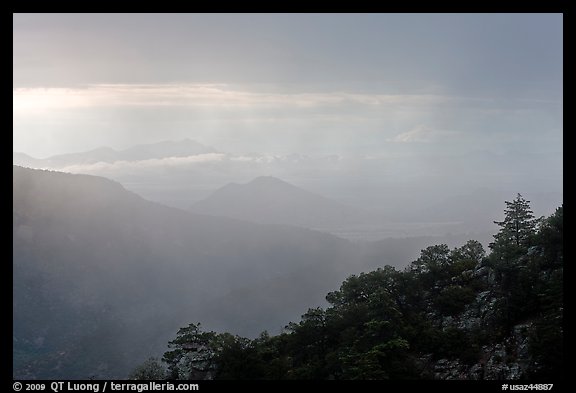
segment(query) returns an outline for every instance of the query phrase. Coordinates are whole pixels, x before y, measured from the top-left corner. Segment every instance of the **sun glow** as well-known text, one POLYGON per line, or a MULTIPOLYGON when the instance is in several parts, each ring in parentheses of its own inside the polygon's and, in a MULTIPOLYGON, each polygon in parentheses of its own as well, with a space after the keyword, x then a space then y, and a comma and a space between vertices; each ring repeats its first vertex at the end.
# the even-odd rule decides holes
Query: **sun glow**
POLYGON ((93 105, 95 97, 94 92, 86 89, 49 88, 19 88, 13 90, 13 113, 23 114, 33 112, 45 112, 61 108, 80 107, 87 107, 93 105))

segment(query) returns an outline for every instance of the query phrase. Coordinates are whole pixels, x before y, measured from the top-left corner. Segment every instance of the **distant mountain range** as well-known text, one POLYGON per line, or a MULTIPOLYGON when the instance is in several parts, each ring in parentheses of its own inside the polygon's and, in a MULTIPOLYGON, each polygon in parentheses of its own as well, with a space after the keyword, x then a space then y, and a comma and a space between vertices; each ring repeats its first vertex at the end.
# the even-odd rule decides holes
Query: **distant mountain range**
POLYGON ((84 152, 51 156, 44 159, 38 159, 23 153, 17 152, 13 152, 13 164, 16 165, 37 168, 43 168, 60 169, 72 165, 81 165, 92 164, 100 162, 109 163, 120 161, 134 161, 154 159, 160 159, 170 157, 185 157, 216 152, 216 149, 188 139, 178 141, 164 141, 152 144, 143 144, 134 146, 124 150, 117 150, 107 147, 102 147, 92 150, 84 152))
POLYGON ((304 190, 277 178, 263 175, 245 184, 230 183, 217 190, 207 198, 196 203, 191 207, 191 211, 197 213, 227 217, 265 224, 282 224, 299 226, 311 228, 318 227, 356 224, 366 222, 374 219, 374 217, 361 210, 350 207, 316 194, 304 190))
POLYGON ((531 201, 536 215, 550 215, 562 200, 562 191, 552 189, 544 191, 510 190, 504 182, 501 186, 464 189, 454 192, 439 186, 431 188, 425 184, 403 189, 394 178, 398 173, 392 173, 379 177, 375 160, 345 159, 337 156, 315 157, 300 155, 276 155, 263 152, 242 154, 223 152, 189 139, 178 141, 167 141, 117 150, 105 147, 85 152, 59 155, 43 159, 38 159, 19 152, 13 152, 13 163, 21 166, 103 176, 117 181, 144 198, 197 213, 234 218, 257 223, 284 224, 316 229, 349 239, 362 241, 379 240, 390 237, 433 236, 451 234, 492 231, 494 221, 502 219, 504 201, 513 198, 516 192, 520 192, 531 201), (275 178, 257 178, 263 174, 271 175, 275 178), (287 179, 298 187, 278 179, 287 179), (312 170, 314 174, 313 181, 308 175, 312 170), (317 195, 306 190, 314 190, 317 195))

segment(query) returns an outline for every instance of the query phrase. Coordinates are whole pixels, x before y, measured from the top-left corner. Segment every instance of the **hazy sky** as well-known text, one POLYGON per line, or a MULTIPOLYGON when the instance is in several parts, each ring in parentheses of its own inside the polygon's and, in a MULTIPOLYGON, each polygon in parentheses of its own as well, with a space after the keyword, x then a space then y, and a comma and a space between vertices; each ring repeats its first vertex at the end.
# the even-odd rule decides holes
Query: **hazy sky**
POLYGON ((522 192, 530 199, 539 193, 555 193, 548 210, 561 204, 563 166, 563 22, 561 14, 129 14, 15 14, 13 32, 13 149, 39 158, 107 146, 118 149, 165 140, 193 139, 226 153, 191 159, 161 160, 76 168, 76 172, 97 174, 118 180, 130 189, 162 203, 184 206, 230 181, 244 182, 261 175, 272 175, 350 204, 408 208, 455 195, 467 195, 484 188, 502 191, 506 199, 522 192), (309 157, 286 156, 293 153, 309 157))
POLYGON ((13 32, 14 150, 40 156, 105 146, 124 147, 137 143, 189 137, 225 150, 272 152, 385 153, 405 148, 399 144, 435 144, 438 151, 461 149, 484 149, 501 152, 517 148, 558 153, 562 143, 562 15, 558 14, 281 14, 277 15, 147 14, 15 14, 13 32))

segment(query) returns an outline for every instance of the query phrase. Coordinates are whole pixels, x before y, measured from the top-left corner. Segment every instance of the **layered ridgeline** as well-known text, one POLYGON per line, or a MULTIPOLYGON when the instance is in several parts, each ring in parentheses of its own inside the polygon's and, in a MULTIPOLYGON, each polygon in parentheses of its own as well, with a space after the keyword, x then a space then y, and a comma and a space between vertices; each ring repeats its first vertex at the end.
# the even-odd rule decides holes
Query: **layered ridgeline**
POLYGON ((278 333, 288 321, 297 317, 308 304, 323 304, 324 293, 332 289, 355 268, 351 262, 358 260, 355 248, 347 241, 319 232, 284 226, 266 226, 224 218, 199 215, 147 201, 112 181, 99 177, 30 169, 14 166, 13 170, 14 370, 14 378, 103 378, 122 377, 147 356, 164 352, 167 341, 181 325, 192 319, 202 320, 211 329, 232 331, 236 334, 255 336, 264 328, 278 333))
POLYGON ((228 217, 266 224, 285 224, 311 228, 354 224, 370 222, 375 220, 374 215, 342 204, 325 197, 307 191, 272 176, 261 176, 245 184, 230 183, 217 190, 207 198, 196 203, 191 208, 192 212, 228 217))
MULTIPOLYGON (((501 201, 510 196, 501 182, 497 184, 485 183, 485 188, 426 186, 427 182, 417 182, 408 187, 394 167, 374 159, 347 156, 290 154, 278 155, 261 152, 230 153, 189 139, 137 145, 123 150, 104 147, 92 150, 43 158, 33 158, 23 153, 13 152, 13 164, 27 167, 101 176, 112 179, 147 199, 170 206, 201 213, 230 217, 261 223, 286 224, 316 229, 355 241, 372 241, 395 237, 436 236, 467 233, 474 234, 471 238, 481 240, 479 236, 491 237, 491 220, 499 217, 501 201), (387 176, 382 176, 382 168, 388 168, 387 176), (264 173, 275 177, 260 177, 264 173)), ((550 191, 534 190, 529 194, 535 211, 550 213, 562 202, 562 194, 550 186, 550 191)), ((498 167, 509 167, 492 156, 491 166, 498 167)))
POLYGON ((204 154, 215 153, 217 150, 211 147, 189 139, 185 139, 180 141, 164 141, 152 144, 146 144, 138 145, 122 150, 116 150, 109 147, 102 147, 88 151, 68 154, 57 155, 42 159, 32 157, 24 153, 18 152, 13 152, 13 164, 21 166, 37 168, 58 169, 83 165, 105 163, 109 164, 120 161, 134 161, 170 158, 186 157, 204 154))
POLYGON ((548 219, 534 217, 527 201, 519 195, 513 202, 506 202, 505 220, 496 223, 500 228, 490 246, 491 253, 487 256, 481 244, 474 240, 454 249, 441 245, 427 247, 411 265, 401 271, 389 266, 345 279, 338 291, 327 293, 328 308, 311 308, 302 317, 301 322, 288 324, 286 332, 274 337, 263 331, 259 338, 252 340, 226 333, 222 334, 202 330, 199 324, 192 323, 180 330, 160 362, 156 359, 150 359, 135 369, 130 377, 137 379, 460 379, 542 380, 549 383, 563 377, 563 210, 560 206, 548 219))

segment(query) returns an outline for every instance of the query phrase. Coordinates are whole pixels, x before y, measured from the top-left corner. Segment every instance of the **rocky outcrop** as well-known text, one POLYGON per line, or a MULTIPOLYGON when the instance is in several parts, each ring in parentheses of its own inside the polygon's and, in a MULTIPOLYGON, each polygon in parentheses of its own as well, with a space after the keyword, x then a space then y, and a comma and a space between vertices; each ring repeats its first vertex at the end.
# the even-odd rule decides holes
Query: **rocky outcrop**
MULTIPOLYGON (((509 335, 498 343, 482 346, 476 362, 472 364, 466 364, 460 359, 454 359, 444 358, 433 360, 431 354, 423 356, 419 359, 423 367, 423 374, 435 379, 448 380, 513 380, 522 379, 534 365, 529 349, 529 335, 534 323, 530 321, 514 325, 509 335)), ((453 278, 452 282, 463 282, 471 279, 483 285, 484 289, 478 292, 474 301, 467 305, 462 313, 456 315, 439 317, 431 308, 430 313, 431 319, 436 320, 443 331, 450 329, 457 329, 472 334, 471 332, 489 332, 491 328, 498 325, 500 304, 503 300, 496 290, 496 273, 491 267, 479 265, 474 269, 465 271, 458 277, 453 278)))
MULTIPOLYGON (((435 379, 448 380, 516 380, 524 378, 534 366, 529 350, 529 333, 533 323, 528 322, 514 326, 512 334, 500 343, 482 347, 478 361, 471 365, 464 364, 460 359, 440 359, 432 361, 432 355, 425 356, 420 359, 424 365, 424 373, 435 379)), ((464 324, 468 323, 464 320, 464 324)))

